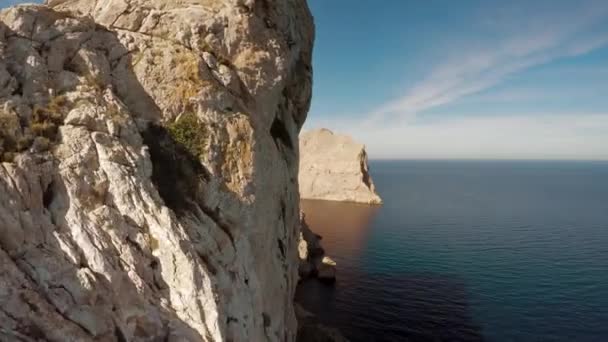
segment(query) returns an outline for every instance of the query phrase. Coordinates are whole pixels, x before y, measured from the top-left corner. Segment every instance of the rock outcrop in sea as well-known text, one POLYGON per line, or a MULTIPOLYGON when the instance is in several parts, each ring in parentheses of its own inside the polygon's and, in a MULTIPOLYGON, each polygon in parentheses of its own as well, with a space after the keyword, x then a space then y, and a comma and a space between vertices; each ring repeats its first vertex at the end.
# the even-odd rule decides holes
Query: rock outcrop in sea
POLYGON ((334 133, 327 129, 320 129, 302 133, 299 140, 300 150, 300 160, 299 183, 300 194, 303 199, 314 199, 372 204, 381 204, 382 200, 376 192, 375 187, 369 172, 367 156, 365 146, 354 141, 351 137, 334 133))
POLYGON ((298 160, 298 133, 305 120, 311 97, 313 23, 305 0, 48 0, 46 5, 23 5, 0 11, 0 274, 0 341, 294 341, 297 333, 293 299, 298 278, 299 198, 297 186, 298 160))
MULTIPOLYGON (((325 251, 321 245, 321 241, 322 237, 311 231, 306 221, 303 211, 301 215, 300 239, 298 247, 298 252, 300 260, 299 271, 300 281, 307 281, 315 277, 320 281, 333 284, 336 280, 336 264, 332 259, 325 255, 325 251)), ((305 310, 300 303, 296 303, 295 309, 298 326, 297 342, 344 342, 348 341, 339 330, 325 325, 320 322, 317 316, 305 310)))
POLYGON ((306 221, 304 212, 301 213, 300 228, 300 238, 298 246, 298 252, 300 260, 299 269, 299 273, 300 279, 305 279, 309 277, 317 277, 319 280, 329 282, 334 282, 336 278, 336 262, 329 257, 325 255, 325 251, 321 245, 321 241, 322 237, 314 233, 309 227, 306 221))

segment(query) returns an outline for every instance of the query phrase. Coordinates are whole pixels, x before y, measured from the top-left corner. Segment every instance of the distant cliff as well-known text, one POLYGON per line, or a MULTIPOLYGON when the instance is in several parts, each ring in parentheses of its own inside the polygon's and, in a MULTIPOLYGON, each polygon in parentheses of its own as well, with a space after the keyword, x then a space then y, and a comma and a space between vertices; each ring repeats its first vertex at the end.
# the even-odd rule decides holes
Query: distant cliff
POLYGON ((299 200, 297 185, 298 133, 306 117, 311 97, 313 23, 305 0, 64 0, 49 0, 49 6, 25 5, 0 11, 0 274, 0 341, 295 341, 296 327, 293 299, 298 278, 299 200))
POLYGON ((316 199, 374 204, 381 204, 382 200, 376 192, 375 187, 369 172, 367 155, 364 145, 357 143, 350 137, 334 133, 326 129, 320 129, 300 134, 300 156, 299 187, 301 197, 305 199, 316 199))

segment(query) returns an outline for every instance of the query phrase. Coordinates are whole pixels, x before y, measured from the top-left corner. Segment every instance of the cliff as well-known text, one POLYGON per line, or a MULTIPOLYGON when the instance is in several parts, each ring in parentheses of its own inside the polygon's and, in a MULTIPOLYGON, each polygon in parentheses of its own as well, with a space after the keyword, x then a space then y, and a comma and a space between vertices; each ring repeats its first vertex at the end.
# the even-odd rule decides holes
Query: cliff
POLYGON ((365 146, 356 142, 350 137, 334 133, 326 128, 302 133, 299 140, 300 152, 299 188, 301 197, 307 199, 315 199, 373 204, 381 204, 382 200, 375 191, 375 187, 370 175, 365 146))
POLYGON ((293 297, 297 281, 299 224, 298 165, 298 133, 306 117, 311 95, 313 24, 305 0, 48 0, 48 6, 24 5, 0 11, 0 273, 0 341, 294 341, 296 330, 293 297))
POLYGON ((312 276, 317 277, 320 281, 333 282, 336 280, 336 261, 325 255, 325 251, 321 245, 321 241, 322 237, 314 233, 307 224, 303 211, 300 215, 301 219, 300 226, 300 236, 298 250, 300 261, 298 272, 301 280, 305 279, 312 276))

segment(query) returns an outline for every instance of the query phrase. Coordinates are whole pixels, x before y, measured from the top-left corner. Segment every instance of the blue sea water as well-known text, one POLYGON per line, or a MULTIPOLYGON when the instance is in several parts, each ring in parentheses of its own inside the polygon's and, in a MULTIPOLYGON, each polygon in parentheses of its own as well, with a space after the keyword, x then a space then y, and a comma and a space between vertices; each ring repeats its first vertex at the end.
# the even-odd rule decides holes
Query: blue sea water
POLYGON ((318 201, 303 201, 302 206, 311 228, 322 236, 327 253, 338 262, 338 280, 334 287, 307 280, 298 287, 297 298, 304 307, 318 315, 321 321, 339 328, 353 341, 608 341, 608 162, 495 161, 371 161, 372 176, 385 205, 376 207, 318 201))

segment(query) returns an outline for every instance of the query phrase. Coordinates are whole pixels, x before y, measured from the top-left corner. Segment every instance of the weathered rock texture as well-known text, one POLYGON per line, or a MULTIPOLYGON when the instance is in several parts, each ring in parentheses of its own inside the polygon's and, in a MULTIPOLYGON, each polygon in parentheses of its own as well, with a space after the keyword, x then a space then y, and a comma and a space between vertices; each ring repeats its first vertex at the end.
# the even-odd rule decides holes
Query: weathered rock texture
POLYGON ((367 155, 364 145, 355 142, 351 137, 334 133, 326 128, 302 133, 299 140, 300 154, 299 188, 301 197, 307 199, 315 199, 373 204, 381 204, 382 200, 375 191, 375 187, 370 175, 367 160, 367 155))
POLYGON ((336 277, 336 262, 329 257, 325 255, 325 251, 321 245, 321 241, 322 237, 314 233, 309 227, 306 221, 303 211, 300 215, 300 237, 298 247, 298 252, 300 260, 299 269, 299 275, 301 280, 310 277, 318 277, 320 280, 334 282, 336 277))
POLYGON ((294 341, 297 329, 292 301, 297 281, 299 201, 297 185, 298 159, 297 134, 306 117, 311 94, 311 52, 314 28, 305 0, 49 0, 47 6, 26 5, 0 11, 0 341, 294 341))

